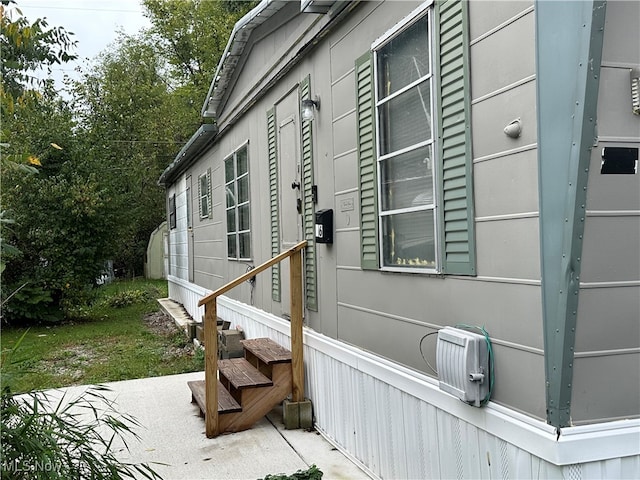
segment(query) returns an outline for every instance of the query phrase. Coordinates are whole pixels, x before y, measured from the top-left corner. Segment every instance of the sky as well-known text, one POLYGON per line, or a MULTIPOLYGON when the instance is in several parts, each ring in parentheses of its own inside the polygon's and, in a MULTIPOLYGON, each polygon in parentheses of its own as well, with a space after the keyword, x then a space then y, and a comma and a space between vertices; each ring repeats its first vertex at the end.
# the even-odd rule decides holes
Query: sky
POLYGON ((122 30, 128 34, 134 34, 142 29, 150 26, 149 20, 143 16, 143 9, 139 0, 19 0, 9 7, 17 6, 31 23, 36 19, 46 17, 49 28, 61 26, 66 30, 75 34, 72 38, 78 42, 74 53, 79 57, 76 61, 61 65, 52 66, 52 74, 58 83, 65 74, 77 78, 74 68, 86 64, 87 59, 93 59, 110 44, 116 39, 118 30, 122 30))

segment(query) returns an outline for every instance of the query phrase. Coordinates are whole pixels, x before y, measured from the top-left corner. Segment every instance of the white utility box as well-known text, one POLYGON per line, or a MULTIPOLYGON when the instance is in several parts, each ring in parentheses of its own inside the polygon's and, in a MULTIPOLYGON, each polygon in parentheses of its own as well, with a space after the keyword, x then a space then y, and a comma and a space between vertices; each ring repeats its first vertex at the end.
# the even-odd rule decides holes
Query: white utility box
POLYGON ((458 328, 450 327, 445 327, 438 331, 436 354, 437 367, 440 389, 457 397, 468 404, 479 407, 489 392, 490 385, 489 356, 487 339, 482 335, 458 328))

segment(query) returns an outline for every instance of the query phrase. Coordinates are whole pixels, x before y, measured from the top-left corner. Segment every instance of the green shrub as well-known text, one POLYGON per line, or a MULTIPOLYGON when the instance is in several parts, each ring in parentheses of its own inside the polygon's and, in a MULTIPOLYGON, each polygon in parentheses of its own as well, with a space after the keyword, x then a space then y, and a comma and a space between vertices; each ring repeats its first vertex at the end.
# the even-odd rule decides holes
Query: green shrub
POLYGON ((299 470, 293 474, 289 475, 281 474, 272 475, 272 474, 267 475, 263 480, 322 480, 323 472, 317 468, 315 464, 307 470, 299 470))
POLYGON ((4 287, 2 289, 8 291, 6 299, 3 299, 2 308, 2 315, 4 322, 14 324, 27 324, 41 321, 54 323, 61 321, 64 317, 63 311, 59 304, 55 299, 55 293, 41 285, 27 283, 23 285, 4 287))
POLYGON ((135 289, 131 290, 126 290, 113 294, 106 299, 106 304, 111 307, 120 308, 135 304, 141 304, 153 299, 153 295, 148 290, 135 289))

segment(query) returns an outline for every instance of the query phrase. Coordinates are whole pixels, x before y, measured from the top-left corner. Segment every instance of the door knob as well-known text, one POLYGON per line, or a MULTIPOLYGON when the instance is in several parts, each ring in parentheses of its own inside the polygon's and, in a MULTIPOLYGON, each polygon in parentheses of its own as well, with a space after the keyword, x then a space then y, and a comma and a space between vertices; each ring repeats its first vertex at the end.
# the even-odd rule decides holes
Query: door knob
POLYGON ((300 182, 296 181, 295 181, 291 183, 291 188, 295 190, 296 189, 300 189, 300 182))

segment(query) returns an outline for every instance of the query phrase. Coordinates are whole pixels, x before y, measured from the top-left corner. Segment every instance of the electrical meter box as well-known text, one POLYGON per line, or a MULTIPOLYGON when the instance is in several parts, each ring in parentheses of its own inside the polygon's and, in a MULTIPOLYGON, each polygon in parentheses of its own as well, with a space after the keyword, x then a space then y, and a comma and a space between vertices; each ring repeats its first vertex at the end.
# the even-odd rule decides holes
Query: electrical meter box
POLYGON ((316 212, 315 219, 315 241, 318 243, 333 244, 333 209, 324 209, 316 212))
POLYGON ((468 404, 479 407, 489 393, 490 383, 489 358, 487 340, 484 336, 458 328, 450 327, 445 327, 438 331, 436 351, 436 358, 440 389, 457 397, 468 404))

